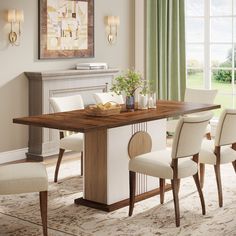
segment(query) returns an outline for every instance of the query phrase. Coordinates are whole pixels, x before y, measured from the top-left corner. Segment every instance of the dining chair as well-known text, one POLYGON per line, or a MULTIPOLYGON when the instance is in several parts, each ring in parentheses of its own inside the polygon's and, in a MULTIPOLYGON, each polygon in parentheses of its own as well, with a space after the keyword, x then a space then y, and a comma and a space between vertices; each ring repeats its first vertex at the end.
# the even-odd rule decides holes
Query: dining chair
MULTIPOLYGON (((58 175, 61 162, 65 150, 75 151, 76 152, 80 152, 81 154, 81 177, 83 174, 83 142, 84 138, 82 133, 76 133, 65 131, 60 131, 59 153, 55 171, 54 178, 54 182, 58 182, 58 175)), ((57 97, 52 97, 50 98, 50 102, 55 113, 56 112, 64 112, 73 110, 77 110, 84 109, 84 104, 81 95, 71 95, 73 96, 57 97)))
POLYGON ((43 235, 46 236, 48 235, 47 230, 47 209, 48 187, 48 179, 46 170, 45 166, 41 163, 22 163, 18 164, 12 164, 0 166, 0 195, 6 195, 19 194, 26 193, 39 192, 40 205, 40 209, 42 221, 43 231, 43 235))
POLYGON ((180 183, 180 179, 186 177, 193 176, 201 201, 202 210, 202 214, 205 215, 205 204, 203 194, 200 185, 198 174, 198 154, 200 150, 201 144, 207 124, 212 117, 212 114, 205 114, 207 115, 192 117, 181 117, 178 122, 174 136, 172 147, 172 149, 167 149, 151 152, 147 152, 148 150, 137 149, 137 144, 135 147, 135 142, 130 142, 129 151, 130 160, 129 163, 129 175, 130 191, 129 214, 130 217, 133 212, 135 200, 136 178, 136 173, 139 173, 159 178, 160 184, 160 201, 162 205, 164 202, 164 188, 166 179, 170 179, 171 183, 174 201, 176 227, 180 226, 180 221, 179 200, 178 195, 180 183))
POLYGON ((120 104, 124 104, 124 100, 122 95, 117 95, 116 93, 112 92, 106 92, 102 93, 94 93, 93 95, 96 102, 96 103, 100 103, 104 104, 108 102, 114 102, 120 104))
MULTIPOLYGON (((212 90, 200 89, 196 89, 186 88, 185 92, 184 101, 185 102, 197 103, 208 104, 213 104, 218 90, 212 90)), ((167 132, 168 134, 173 133, 175 132, 176 126, 178 122, 178 119, 167 120, 167 132)), ((211 128, 209 123, 206 129, 206 135, 208 139, 211 139, 211 133, 210 135, 211 128)), ((189 116, 193 115, 194 116, 199 115, 203 115, 207 113, 209 113, 209 111, 203 111, 205 112, 201 112, 192 114, 189 114, 184 116, 189 116)))
POLYGON ((218 124, 216 129, 215 140, 204 140, 203 143, 202 148, 199 154, 200 172, 200 179, 201 187, 203 187, 204 183, 205 164, 213 165, 215 173, 217 185, 218 192, 219 206, 222 207, 223 205, 223 197, 221 179, 220 164, 232 163, 235 173, 236 171, 236 114, 236 110, 230 109, 225 109, 221 114, 219 119, 218 124))

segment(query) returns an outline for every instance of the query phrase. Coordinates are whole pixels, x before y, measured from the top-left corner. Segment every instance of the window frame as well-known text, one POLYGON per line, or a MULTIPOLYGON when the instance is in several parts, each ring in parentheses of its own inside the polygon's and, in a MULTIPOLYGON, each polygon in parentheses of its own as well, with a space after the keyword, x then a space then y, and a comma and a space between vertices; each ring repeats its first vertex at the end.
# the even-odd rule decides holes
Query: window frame
MULTIPOLYGON (((188 70, 190 69, 194 70, 194 69, 203 71, 203 89, 212 89, 212 71, 221 69, 226 70, 230 70, 232 74, 231 93, 227 93, 223 91, 218 90, 218 95, 232 96, 233 102, 232 100, 233 108, 235 108, 236 92, 234 81, 236 80, 235 76, 236 66, 234 65, 235 55, 236 33, 236 29, 233 27, 236 26, 236 14, 235 7, 236 1, 231 0, 232 6, 232 10, 230 15, 211 15, 211 1, 204 1, 203 6, 204 7, 203 12, 204 15, 195 16, 191 15, 187 15, 187 4, 185 1, 186 13, 185 17, 186 21, 189 19, 203 19, 204 23, 204 31, 203 29, 204 37, 204 42, 188 42, 186 33, 186 50, 188 46, 197 45, 203 45, 203 66, 201 67, 188 66, 187 61, 187 56, 186 59, 186 63, 187 74, 186 83, 188 87, 188 70), (211 42, 211 20, 217 18, 231 18, 232 22, 231 42, 211 42), (212 45, 226 45, 226 44, 231 46, 232 50, 232 62, 231 67, 227 67, 211 66, 211 49, 212 45)), ((189 0, 184 0, 187 1, 189 0)))

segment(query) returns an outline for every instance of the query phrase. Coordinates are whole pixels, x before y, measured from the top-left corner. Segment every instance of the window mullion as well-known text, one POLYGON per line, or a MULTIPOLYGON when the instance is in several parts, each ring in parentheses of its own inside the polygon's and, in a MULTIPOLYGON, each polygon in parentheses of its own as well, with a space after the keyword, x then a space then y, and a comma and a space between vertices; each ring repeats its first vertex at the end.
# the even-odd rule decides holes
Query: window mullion
MULTIPOLYGON (((235 79, 235 70, 234 66, 235 68, 234 62, 235 64, 235 54, 234 56, 235 48, 234 40, 235 36, 234 23, 234 17, 232 17, 232 91, 233 97, 232 95, 233 99, 233 108, 235 108, 235 100, 234 98, 235 94, 234 96, 235 92, 235 87, 234 83, 235 79)), ((234 14, 233 10, 234 8, 234 1, 232 1, 232 14, 234 14)))
POLYGON ((204 66, 204 81, 205 89, 211 89, 211 69, 210 62, 211 64, 210 46, 210 1, 204 1, 204 66))

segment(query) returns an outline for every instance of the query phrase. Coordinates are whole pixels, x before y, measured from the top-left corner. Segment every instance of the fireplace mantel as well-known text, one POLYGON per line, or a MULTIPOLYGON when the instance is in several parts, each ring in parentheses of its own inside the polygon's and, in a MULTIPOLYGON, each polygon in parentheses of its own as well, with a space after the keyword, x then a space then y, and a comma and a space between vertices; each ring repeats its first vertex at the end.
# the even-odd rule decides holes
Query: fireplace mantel
MULTIPOLYGON (((109 69, 95 70, 61 70, 49 71, 25 72, 25 73, 29 81, 29 116, 52 113, 52 109, 49 103, 49 98, 56 96, 67 96, 75 94, 80 94, 83 98, 85 105, 91 104, 95 102, 93 98, 92 94, 98 92, 103 92, 109 90, 114 76, 120 71, 114 67, 109 69)), ((43 160, 43 157, 54 154, 58 152, 58 131, 44 128, 30 127, 29 132, 29 151, 27 154, 27 159, 39 160, 43 160)))
POLYGON ((87 77, 95 77, 100 76, 98 77, 109 75, 113 75, 119 72, 119 70, 115 68, 108 68, 110 69, 92 70, 77 70, 73 69, 69 70, 47 71, 39 72, 25 72, 25 73, 29 80, 56 80, 65 79, 65 77, 72 78, 73 80, 73 78, 77 79, 79 76, 80 78, 87 77))

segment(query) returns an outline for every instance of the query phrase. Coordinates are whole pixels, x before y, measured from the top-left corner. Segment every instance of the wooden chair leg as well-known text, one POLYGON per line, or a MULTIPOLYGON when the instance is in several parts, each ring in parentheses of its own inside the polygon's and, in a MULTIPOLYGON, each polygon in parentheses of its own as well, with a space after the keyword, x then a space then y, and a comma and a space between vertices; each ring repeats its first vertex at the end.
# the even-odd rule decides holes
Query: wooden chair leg
POLYGON ((65 149, 60 149, 59 152, 58 158, 55 171, 54 178, 54 182, 56 183, 58 179, 58 174, 62 158, 65 151, 65 149))
POLYGON ((236 172, 236 160, 232 162, 232 164, 234 168, 235 174, 236 172))
POLYGON ((204 186, 204 182, 205 168, 205 164, 201 163, 200 164, 200 185, 202 189, 204 186))
POLYGON ((160 203, 163 204, 164 202, 165 188, 165 179, 160 178, 159 180, 160 190, 160 203))
POLYGON ((180 180, 182 179, 177 179, 177 190, 179 194, 180 187, 180 183, 181 181, 180 180))
POLYGON ((196 173, 193 177, 198 191, 201 203, 202 209, 202 214, 205 215, 206 213, 205 203, 203 194, 200 183, 198 173, 196 173))
POLYGON ((211 140, 211 135, 209 131, 207 134, 206 132, 206 138, 209 140, 211 140))
POLYGON ((43 191, 39 193, 40 199, 40 209, 42 221, 43 231, 43 235, 46 236, 48 235, 47 226, 47 209, 48 203, 47 199, 48 197, 48 193, 47 191, 43 191))
POLYGON ((83 176, 83 150, 81 153, 81 176, 83 176))
POLYGON ((178 190, 178 180, 176 179, 172 179, 174 180, 171 180, 172 189, 174 201, 175 213, 176 228, 177 227, 181 226, 180 225, 180 214, 179 205, 178 190))
POLYGON ((220 169, 220 165, 214 165, 215 174, 216 176, 217 186, 218 192, 219 206, 222 207, 223 205, 223 196, 222 191, 221 176, 220 169))
POLYGON ((136 173, 131 171, 129 171, 129 178, 130 190, 130 194, 129 209, 129 216, 132 216, 135 200, 135 196, 136 182, 136 173))

